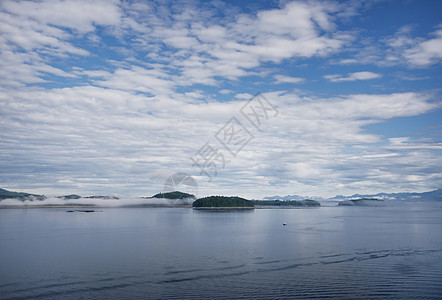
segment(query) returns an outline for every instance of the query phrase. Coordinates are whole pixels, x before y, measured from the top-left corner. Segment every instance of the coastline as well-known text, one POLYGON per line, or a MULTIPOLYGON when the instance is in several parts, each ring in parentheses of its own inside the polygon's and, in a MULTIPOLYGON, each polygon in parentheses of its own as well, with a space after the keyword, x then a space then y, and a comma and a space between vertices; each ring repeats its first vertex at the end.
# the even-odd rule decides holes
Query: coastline
POLYGON ((247 209, 252 210, 250 209, 255 209, 255 207, 192 207, 193 209, 198 210, 240 210, 247 209))

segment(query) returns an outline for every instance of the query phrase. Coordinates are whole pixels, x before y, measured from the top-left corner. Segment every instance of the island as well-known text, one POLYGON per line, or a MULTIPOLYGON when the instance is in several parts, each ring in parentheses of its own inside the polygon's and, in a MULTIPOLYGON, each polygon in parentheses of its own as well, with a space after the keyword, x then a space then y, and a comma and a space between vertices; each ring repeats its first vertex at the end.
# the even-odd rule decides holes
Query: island
POLYGON ((57 198, 65 200, 74 200, 81 199, 82 197, 82 196, 75 194, 69 194, 71 195, 57 196, 57 198))
POLYGON ((187 193, 179 191, 174 191, 170 192, 164 192, 153 195, 155 196, 149 197, 142 197, 145 199, 165 199, 170 205, 177 206, 190 207, 192 202, 197 198, 194 195, 187 193))
POLYGON ((244 208, 249 209, 254 209, 254 202, 240 197, 235 196, 231 197, 223 196, 210 196, 198 199, 193 202, 192 207, 196 208, 205 209, 209 209, 213 208, 218 209, 222 208, 223 209, 240 209, 244 208))
POLYGON ((178 191, 174 191, 172 192, 158 193, 151 197, 145 197, 145 199, 150 198, 162 198, 174 200, 179 200, 192 198, 196 198, 194 195, 178 191))
POLYGON ((306 200, 253 200, 253 203, 257 206, 271 206, 286 207, 284 206, 291 207, 320 207, 321 205, 319 201, 308 199, 304 199, 306 200))
POLYGON ((357 199, 347 200, 339 202, 338 206, 385 206, 384 200, 379 199, 375 198, 359 198, 361 199, 357 199))

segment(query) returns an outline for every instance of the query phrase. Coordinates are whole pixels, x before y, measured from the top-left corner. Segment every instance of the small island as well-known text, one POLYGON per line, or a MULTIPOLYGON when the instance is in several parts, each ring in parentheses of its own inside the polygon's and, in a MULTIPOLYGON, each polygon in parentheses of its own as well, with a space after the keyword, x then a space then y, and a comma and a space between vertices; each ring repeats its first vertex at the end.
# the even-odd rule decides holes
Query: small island
POLYGON ((359 198, 361 199, 344 200, 346 201, 339 202, 338 206, 385 206, 384 200, 373 198, 359 198))
POLYGON ((57 198, 65 200, 75 200, 83 198, 79 195, 75 194, 71 194, 69 195, 61 196, 57 196, 57 198))
POLYGON ((194 207, 192 208, 203 209, 254 209, 254 202, 237 196, 232 197, 220 196, 210 196, 195 200, 192 205, 194 207))
POLYGON ((170 205, 187 207, 191 205, 191 204, 196 198, 193 194, 177 191, 174 191, 170 192, 166 192, 155 194, 154 196, 146 198, 147 199, 165 199, 170 205))
POLYGON ((196 198, 195 197, 194 195, 178 191, 174 191, 172 192, 168 192, 155 194, 154 196, 147 198, 157 198, 161 199, 166 198, 164 199, 179 200, 192 198, 196 198))

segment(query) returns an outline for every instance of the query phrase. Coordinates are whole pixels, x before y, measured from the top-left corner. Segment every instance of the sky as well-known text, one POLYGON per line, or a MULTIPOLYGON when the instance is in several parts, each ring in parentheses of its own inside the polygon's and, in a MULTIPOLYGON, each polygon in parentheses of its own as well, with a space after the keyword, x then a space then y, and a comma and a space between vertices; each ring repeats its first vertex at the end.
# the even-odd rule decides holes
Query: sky
POLYGON ((45 194, 58 194, 148 196, 161 192, 174 174, 186 174, 197 183, 199 196, 214 195, 234 195, 258 199, 265 196, 290 194, 329 197, 339 194, 424 191, 442 188, 442 85, 442 1, 430 1, 100 1, 64 0, 20 1, 1 0, 0 6, 0 187, 11 190, 45 194))

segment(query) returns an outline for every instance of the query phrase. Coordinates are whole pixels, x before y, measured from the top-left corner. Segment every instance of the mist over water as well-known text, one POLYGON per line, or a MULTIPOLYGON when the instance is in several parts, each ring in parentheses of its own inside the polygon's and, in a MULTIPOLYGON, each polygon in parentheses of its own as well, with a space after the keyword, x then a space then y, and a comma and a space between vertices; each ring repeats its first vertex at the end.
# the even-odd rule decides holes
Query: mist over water
POLYGON ((409 203, 400 206, 374 207, 326 207, 307 209, 259 209, 244 211, 201 211, 188 208, 131 208, 105 207, 92 213, 67 213, 68 208, 0 209, 0 299, 95 298, 117 299, 126 298, 168 299, 212 298, 241 299, 300 299, 325 297, 335 299, 397 299, 412 298, 437 299, 442 297, 442 208, 440 204, 409 203))
POLYGON ((70 206, 68 205, 77 206, 86 206, 109 207, 124 207, 128 206, 151 205, 171 205, 166 199, 152 198, 147 199, 139 198, 135 198, 125 197, 117 199, 110 197, 109 199, 105 198, 86 198, 72 199, 68 200, 56 197, 49 197, 43 200, 24 200, 24 201, 17 199, 5 199, 0 202, 0 207, 13 206, 70 206))

